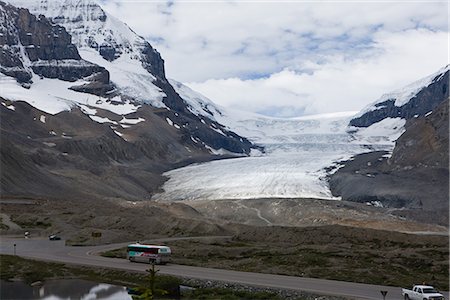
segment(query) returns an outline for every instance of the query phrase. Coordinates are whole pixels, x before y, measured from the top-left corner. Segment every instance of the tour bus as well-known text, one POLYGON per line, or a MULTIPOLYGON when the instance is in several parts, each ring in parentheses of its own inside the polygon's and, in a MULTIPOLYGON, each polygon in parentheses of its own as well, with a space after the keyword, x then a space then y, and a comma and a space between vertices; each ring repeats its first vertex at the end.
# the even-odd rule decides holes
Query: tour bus
POLYGON ((171 249, 166 246, 148 245, 136 243, 137 244, 132 244, 128 245, 127 250, 127 259, 131 262, 142 262, 160 264, 165 264, 170 261, 171 249))

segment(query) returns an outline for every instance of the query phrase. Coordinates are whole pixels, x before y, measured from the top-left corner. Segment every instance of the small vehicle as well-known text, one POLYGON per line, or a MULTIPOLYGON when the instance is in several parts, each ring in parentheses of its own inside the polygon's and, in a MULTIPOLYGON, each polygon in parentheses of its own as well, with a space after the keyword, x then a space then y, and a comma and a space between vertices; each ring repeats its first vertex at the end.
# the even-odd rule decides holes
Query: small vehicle
POLYGON ((402 294, 405 300, 410 300, 408 299, 415 300, 445 300, 444 296, 435 289, 434 287, 425 285, 414 285, 412 289, 413 290, 406 289, 402 289, 402 294))
POLYGON ((58 236, 56 235, 50 235, 49 238, 50 241, 60 240, 62 239, 58 236))
POLYGON ((164 246, 152 245, 148 245, 137 243, 128 245, 127 250, 127 259, 131 262, 141 262, 159 264, 165 264, 170 261, 171 251, 170 247, 164 246))

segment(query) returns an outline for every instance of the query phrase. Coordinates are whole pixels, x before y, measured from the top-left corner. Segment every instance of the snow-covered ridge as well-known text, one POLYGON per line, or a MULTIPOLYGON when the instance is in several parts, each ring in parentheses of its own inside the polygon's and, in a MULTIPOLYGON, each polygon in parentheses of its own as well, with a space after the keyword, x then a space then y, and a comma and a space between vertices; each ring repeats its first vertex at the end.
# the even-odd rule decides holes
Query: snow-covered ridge
POLYGON ((118 87, 120 92, 128 97, 132 97, 135 101, 149 104, 155 107, 166 107, 162 100, 165 95, 158 87, 153 84, 159 74, 153 74, 148 70, 159 69, 163 74, 163 63, 158 53, 143 38, 139 36, 124 23, 106 12, 94 0, 64 0, 60 1, 46 0, 6 0, 11 4, 17 7, 25 7, 32 13, 37 15, 41 14, 49 18, 55 23, 64 27, 72 36, 72 41, 77 47, 80 54, 83 59, 101 66, 108 70, 110 74, 110 80, 118 87))
POLYGON ((372 111, 377 110, 383 108, 379 104, 384 102, 388 100, 395 100, 394 106, 400 107, 406 104, 420 92, 420 91, 441 78, 446 72, 450 70, 450 65, 447 65, 436 72, 412 83, 404 87, 386 94, 382 95, 379 99, 374 102, 370 104, 359 112, 355 117, 356 118, 360 117, 366 113, 372 111))
POLYGON ((187 86, 173 79, 169 79, 169 83, 173 86, 175 90, 185 101, 189 110, 193 113, 198 116, 204 116, 212 120, 217 121, 215 116, 219 116, 222 114, 221 110, 223 109, 213 102, 208 98, 201 94, 193 90, 187 86))

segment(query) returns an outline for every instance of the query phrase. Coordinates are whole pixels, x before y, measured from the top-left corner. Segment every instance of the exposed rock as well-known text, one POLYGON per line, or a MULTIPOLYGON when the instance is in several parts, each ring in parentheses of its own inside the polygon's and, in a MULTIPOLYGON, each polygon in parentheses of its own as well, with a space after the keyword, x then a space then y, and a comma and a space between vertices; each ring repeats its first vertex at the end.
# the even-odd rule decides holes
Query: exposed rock
MULTIPOLYGON (((108 73, 105 69, 97 65, 87 62, 83 60, 78 60, 69 59, 65 60, 59 60, 41 61, 33 62, 31 65, 33 72, 38 75, 48 78, 55 78, 63 80, 72 82, 77 80, 94 74, 101 73, 108 73)), ((108 75, 102 75, 103 78, 108 75)))
POLYGON ((118 57, 118 53, 117 53, 115 48, 109 45, 102 45, 100 46, 99 47, 99 52, 101 56, 105 59, 109 61, 113 61, 114 60, 118 57))
POLYGON ((104 68, 92 63, 82 60, 75 45, 71 41, 71 35, 61 26, 56 25, 50 22, 45 16, 41 15, 37 17, 24 8, 19 8, 0 2, 0 21, 1 25, 0 46, 2 46, 2 51, 0 51, 0 71, 6 75, 15 77, 20 82, 29 82, 32 77, 31 71, 38 75, 48 78, 56 78, 67 81, 74 81, 94 74, 101 73, 93 79, 100 78, 104 80, 95 83, 103 87, 97 87, 96 90, 110 90, 109 81, 109 74, 104 68))
POLYGON ((18 53, 19 49, 11 47, 4 45, 0 50, 0 72, 8 76, 16 78, 18 82, 22 83, 29 82, 32 77, 32 73, 24 67, 23 62, 19 59, 19 55, 18 53))
POLYGON ((109 72, 99 72, 85 78, 88 83, 76 86, 69 87, 73 90, 80 92, 92 94, 102 96, 107 94, 112 95, 113 90, 114 88, 112 84, 110 83, 110 79, 109 72))
POLYGON ((145 69, 155 76, 158 80, 166 81, 164 65, 164 61, 161 57, 160 53, 153 48, 147 41, 141 51, 142 55, 143 55, 142 59, 142 63, 145 69))
POLYGON ((448 100, 442 102, 433 112, 426 117, 422 118, 412 118, 406 125, 406 131, 397 141, 392 155, 387 162, 385 169, 390 171, 408 168, 442 168, 448 170, 449 162, 449 105, 448 100))

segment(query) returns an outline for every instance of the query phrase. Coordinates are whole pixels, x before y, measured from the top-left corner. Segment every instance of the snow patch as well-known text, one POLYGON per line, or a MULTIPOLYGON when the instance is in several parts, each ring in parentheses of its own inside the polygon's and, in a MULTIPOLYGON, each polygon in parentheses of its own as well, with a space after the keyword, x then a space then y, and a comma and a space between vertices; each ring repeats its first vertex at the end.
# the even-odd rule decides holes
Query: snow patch
POLYGON ((46 123, 46 116, 42 115, 40 117, 40 122, 45 123, 46 123))
POLYGON ((123 134, 115 130, 113 130, 114 133, 120 137, 123 137, 123 134))
POLYGON ((93 115, 97 114, 97 110, 89 107, 85 105, 79 104, 78 105, 83 113, 87 114, 88 115, 93 115))
POLYGON ((85 112, 91 113, 96 108, 107 110, 120 115, 128 114, 136 111, 141 106, 132 103, 128 100, 124 100, 119 96, 110 99, 84 93, 77 92, 69 89, 71 86, 85 83, 84 79, 76 82, 67 82, 56 79, 40 78, 34 74, 32 81, 34 82, 28 89, 23 87, 12 77, 0 73, 0 87, 3 97, 12 101, 25 101, 34 107, 47 113, 53 115, 63 111, 71 110, 73 107, 78 106, 85 112))
POLYGON ((384 207, 382 203, 379 201, 373 201, 369 202, 366 202, 366 205, 377 207, 381 208, 384 207))
POLYGON ((124 117, 123 118, 120 122, 122 124, 134 125, 140 123, 140 122, 144 122, 145 120, 144 118, 140 118, 140 117, 136 119, 128 119, 124 117))
POLYGON ((43 144, 49 147, 55 147, 56 145, 56 143, 48 142, 43 142, 43 144))
POLYGON ((116 125, 119 124, 115 121, 109 119, 105 117, 104 117, 89 115, 90 118, 94 121, 98 123, 111 123, 116 125))
POLYGON ((209 99, 201 94, 191 89, 187 86, 173 79, 169 79, 169 82, 180 96, 186 103, 189 110, 194 114, 198 116, 203 116, 208 118, 215 121, 214 117, 221 114, 221 109, 218 105, 214 103, 209 99))
POLYGON ((2 105, 6 107, 7 109, 15 111, 15 106, 11 105, 7 105, 6 103, 2 102, 2 105))

